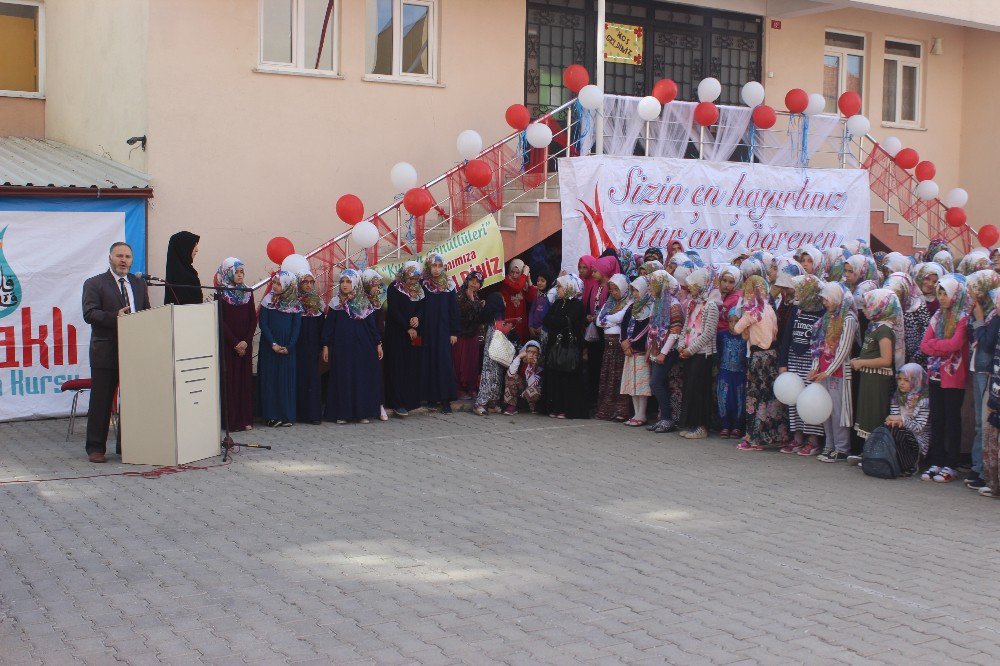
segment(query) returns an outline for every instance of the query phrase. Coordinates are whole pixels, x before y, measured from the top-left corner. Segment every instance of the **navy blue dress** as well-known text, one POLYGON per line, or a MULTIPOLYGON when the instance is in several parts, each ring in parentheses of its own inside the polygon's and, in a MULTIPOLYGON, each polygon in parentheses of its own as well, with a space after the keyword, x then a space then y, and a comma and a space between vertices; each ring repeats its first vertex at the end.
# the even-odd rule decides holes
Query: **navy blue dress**
POLYGON ((423 326, 423 306, 425 299, 413 302, 393 285, 388 288, 384 343, 384 352, 387 382, 386 391, 386 406, 393 409, 403 408, 409 410, 419 408, 420 394, 421 348, 412 346, 408 333, 410 317, 419 317, 421 330, 423 326))
POLYGON ((376 348, 381 341, 376 324, 376 318, 374 313, 360 320, 352 318, 343 310, 331 309, 326 317, 322 333, 322 344, 329 348, 330 366, 325 415, 327 421, 379 418, 381 411, 382 396, 381 367, 376 348))
POLYGON ((324 325, 324 316, 302 316, 301 329, 296 349, 297 361, 296 381, 297 385, 297 421, 307 423, 313 423, 322 420, 322 403, 321 380, 319 368, 321 341, 324 325))
POLYGON ((261 308, 259 316, 260 340, 258 355, 258 373, 261 413, 264 419, 269 421, 278 420, 293 423, 296 419, 296 349, 301 327, 302 313, 289 313, 267 308, 261 308), (272 350, 272 343, 287 347, 290 352, 286 355, 280 355, 272 350))
POLYGON ((421 399, 430 404, 449 402, 457 398, 457 387, 454 373, 450 337, 458 335, 460 328, 459 308, 456 291, 433 293, 425 288, 424 315, 420 323, 419 331, 423 341, 421 364, 421 399))

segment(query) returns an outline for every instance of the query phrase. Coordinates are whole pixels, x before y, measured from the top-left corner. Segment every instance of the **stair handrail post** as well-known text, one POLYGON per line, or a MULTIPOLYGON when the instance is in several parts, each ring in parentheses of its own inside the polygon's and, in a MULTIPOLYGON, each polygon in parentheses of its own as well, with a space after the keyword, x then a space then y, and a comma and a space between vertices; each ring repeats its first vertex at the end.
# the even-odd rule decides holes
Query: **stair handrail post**
POLYGON ((704 141, 705 127, 700 125, 699 138, 699 159, 704 161, 704 141))
POLYGON ((567 117, 566 127, 567 135, 567 157, 572 157, 572 124, 573 120, 572 109, 572 105, 566 109, 567 117))
POLYGON ((839 158, 840 166, 841 169, 846 168, 847 161, 846 159, 849 148, 849 143, 850 139, 846 122, 842 122, 841 146, 839 158))
POLYGON ((543 199, 547 199, 548 185, 548 169, 549 153, 550 147, 548 144, 544 149, 543 158, 544 159, 543 166, 543 199))
MULTIPOLYGON (((597 18, 596 43, 595 83, 603 92, 605 87, 605 70, 604 66, 605 44, 606 0, 597 0, 597 18)), ((603 155, 604 141, 604 125, 603 102, 601 112, 597 114, 597 121, 595 125, 596 138, 595 147, 597 155, 603 155)))
POLYGON ((645 156, 648 157, 650 153, 650 128, 651 122, 646 120, 645 125, 645 156))

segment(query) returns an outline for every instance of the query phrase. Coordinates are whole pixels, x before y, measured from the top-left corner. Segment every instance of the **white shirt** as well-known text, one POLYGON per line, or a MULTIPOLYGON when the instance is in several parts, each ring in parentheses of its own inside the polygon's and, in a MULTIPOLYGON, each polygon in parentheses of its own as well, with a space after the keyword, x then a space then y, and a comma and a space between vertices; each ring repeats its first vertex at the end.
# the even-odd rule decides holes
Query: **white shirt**
POLYGON ((606 318, 606 324, 603 328, 606 335, 620 335, 621 331, 621 323, 622 323, 629 306, 626 306, 616 313, 609 314, 606 318))
POLYGON ((115 281, 117 287, 120 293, 121 287, 120 279, 124 279, 124 284, 129 300, 129 305, 131 312, 136 312, 136 303, 133 291, 127 275, 123 278, 114 272, 114 270, 109 268, 109 271, 115 281))

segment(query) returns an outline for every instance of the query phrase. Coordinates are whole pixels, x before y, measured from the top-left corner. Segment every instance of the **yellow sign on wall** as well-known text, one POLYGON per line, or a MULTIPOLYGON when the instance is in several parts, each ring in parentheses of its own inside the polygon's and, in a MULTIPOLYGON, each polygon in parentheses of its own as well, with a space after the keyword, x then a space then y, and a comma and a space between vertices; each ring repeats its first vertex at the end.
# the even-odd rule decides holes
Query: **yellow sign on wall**
POLYGON ((604 61, 615 62, 633 65, 641 65, 643 61, 643 28, 639 26, 611 23, 605 23, 604 40, 604 61))

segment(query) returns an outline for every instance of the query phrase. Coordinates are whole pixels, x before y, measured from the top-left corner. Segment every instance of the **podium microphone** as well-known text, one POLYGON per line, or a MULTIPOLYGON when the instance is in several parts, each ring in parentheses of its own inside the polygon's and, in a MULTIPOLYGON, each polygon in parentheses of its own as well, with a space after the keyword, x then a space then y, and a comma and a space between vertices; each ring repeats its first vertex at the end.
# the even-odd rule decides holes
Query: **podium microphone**
POLYGON ((137 272, 132 274, 135 278, 142 280, 148 284, 152 282, 164 282, 164 280, 160 278, 151 275, 147 273, 137 272))

